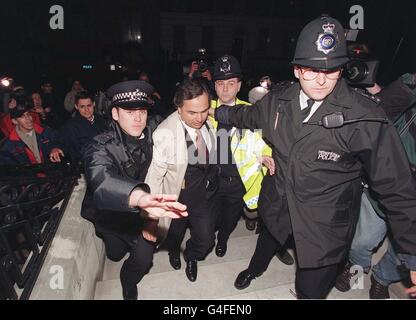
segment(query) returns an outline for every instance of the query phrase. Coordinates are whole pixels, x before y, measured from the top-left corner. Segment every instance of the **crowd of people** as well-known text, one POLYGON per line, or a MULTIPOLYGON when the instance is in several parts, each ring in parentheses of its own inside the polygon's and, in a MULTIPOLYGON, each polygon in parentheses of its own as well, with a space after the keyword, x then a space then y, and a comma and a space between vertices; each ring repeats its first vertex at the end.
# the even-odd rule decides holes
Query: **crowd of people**
POLYGON ((0 120, 4 137, 0 150, 0 165, 23 165, 67 161, 79 164, 88 184, 80 215, 94 224, 96 233, 103 241, 108 259, 119 261, 129 252, 120 272, 123 299, 134 300, 138 298, 138 284, 152 266, 154 252, 164 246, 169 252, 169 261, 173 269, 181 269, 181 245, 188 227, 191 233, 183 253, 186 277, 192 282, 197 281, 198 263, 213 250, 220 259, 227 254, 227 243, 240 218, 245 217, 247 229, 259 232, 255 251, 248 267, 237 275, 234 285, 238 289, 247 288, 254 279, 266 271, 274 256, 287 265, 296 263, 295 293, 299 299, 324 299, 334 286, 341 291, 350 290, 355 273, 353 266, 360 266, 367 273, 372 270, 370 298, 389 298, 388 285, 410 275, 412 286, 407 293, 416 296, 416 147, 416 75, 408 73, 384 88, 375 85, 367 90, 350 87, 342 77, 343 68, 348 61, 346 41, 341 23, 324 14, 306 25, 300 34, 292 63, 295 80, 273 84, 269 76, 262 76, 248 95, 249 102, 238 99, 244 74, 239 62, 233 55, 225 54, 217 59, 212 69, 199 72, 197 63, 192 63, 190 71, 176 88, 172 110, 151 84, 147 73, 141 72, 136 79, 115 84, 106 91, 107 100, 98 107, 96 96, 84 89, 80 80, 74 81, 60 108, 50 82, 43 83, 39 91, 27 92, 22 88, 15 88, 8 99, 0 120), (387 235, 390 249, 376 266, 371 266, 371 253, 387 235), (288 247, 294 249, 295 257, 288 252, 288 247))

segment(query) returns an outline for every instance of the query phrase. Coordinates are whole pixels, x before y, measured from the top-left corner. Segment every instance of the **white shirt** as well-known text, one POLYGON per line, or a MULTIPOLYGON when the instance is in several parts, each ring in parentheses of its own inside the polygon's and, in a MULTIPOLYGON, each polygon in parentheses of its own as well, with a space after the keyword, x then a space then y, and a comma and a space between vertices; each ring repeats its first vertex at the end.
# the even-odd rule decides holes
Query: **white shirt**
MULTIPOLYGON (((212 146, 210 135, 205 125, 205 124, 201 127, 200 131, 205 142, 207 146, 209 152, 211 152, 212 146)), ((180 117, 182 123, 187 131, 193 142, 196 146, 196 129, 188 126, 180 117)))
MULTIPOLYGON (((312 105, 311 110, 308 116, 307 116, 303 122, 304 123, 308 122, 309 120, 320 106, 324 102, 322 101, 317 101, 312 105)), ((307 100, 311 99, 302 91, 304 90, 300 90, 300 95, 299 95, 301 110, 307 108, 307 100)))

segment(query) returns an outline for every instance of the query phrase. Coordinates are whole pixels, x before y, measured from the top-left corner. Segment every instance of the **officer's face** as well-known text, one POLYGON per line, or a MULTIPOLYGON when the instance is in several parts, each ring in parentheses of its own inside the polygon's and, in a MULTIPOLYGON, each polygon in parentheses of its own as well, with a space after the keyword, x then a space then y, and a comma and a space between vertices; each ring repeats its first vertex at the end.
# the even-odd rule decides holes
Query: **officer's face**
POLYGON ((25 112, 22 116, 18 118, 12 119, 13 124, 14 124, 20 128, 23 132, 30 132, 34 128, 33 124, 33 120, 32 116, 29 112, 25 112))
POLYGON ((295 77, 299 79, 300 85, 304 93, 310 98, 316 101, 324 100, 327 96, 331 94, 334 89, 341 74, 341 70, 337 70, 330 72, 320 72, 317 70, 312 70, 295 66, 294 71, 295 77), (309 73, 315 72, 315 75, 309 77, 309 73), (315 76, 316 76, 313 80, 309 80, 315 76))
POLYGON ((181 118, 185 123, 187 125, 192 128, 199 129, 203 126, 207 119, 210 107, 208 94, 204 92, 203 94, 193 99, 189 100, 184 100, 183 106, 177 109, 181 118))
POLYGON ((76 105, 75 106, 76 110, 78 111, 80 115, 88 120, 91 120, 93 116, 94 112, 94 109, 95 103, 89 98, 85 99, 79 99, 76 105))
POLYGON ((236 78, 230 78, 232 79, 224 80, 219 80, 215 81, 215 89, 218 97, 221 103, 229 105, 230 104, 234 104, 235 102, 236 97, 241 87, 241 83, 240 79, 236 78))
POLYGON ((116 107, 112 109, 112 116, 115 121, 117 121, 123 131, 124 131, 131 136, 135 137, 139 137, 143 131, 146 126, 147 120, 147 109, 126 110, 121 108, 116 107))

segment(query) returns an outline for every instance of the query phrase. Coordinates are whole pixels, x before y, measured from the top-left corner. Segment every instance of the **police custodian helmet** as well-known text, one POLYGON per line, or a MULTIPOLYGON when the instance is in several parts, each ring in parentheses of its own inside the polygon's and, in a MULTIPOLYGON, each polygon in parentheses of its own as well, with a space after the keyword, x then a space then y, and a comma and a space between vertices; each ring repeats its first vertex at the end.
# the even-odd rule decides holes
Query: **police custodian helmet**
POLYGON ((119 107, 123 109, 147 109, 151 107, 148 101, 148 97, 152 94, 154 90, 152 86, 148 83, 144 81, 138 80, 134 80, 132 81, 128 81, 117 83, 110 87, 107 91, 107 96, 111 99, 111 103, 110 107, 119 107))
POLYGON ((298 39, 294 57, 292 64, 322 70, 329 70, 338 68, 349 62, 347 51, 346 39, 343 28, 339 21, 327 15, 321 15, 320 17, 307 24, 302 30, 298 39))
POLYGON ((237 78, 241 79, 243 77, 241 68, 240 64, 236 58, 234 56, 230 55, 224 55, 217 59, 215 63, 214 69, 213 76, 214 81, 219 80, 227 80, 233 78, 237 78))

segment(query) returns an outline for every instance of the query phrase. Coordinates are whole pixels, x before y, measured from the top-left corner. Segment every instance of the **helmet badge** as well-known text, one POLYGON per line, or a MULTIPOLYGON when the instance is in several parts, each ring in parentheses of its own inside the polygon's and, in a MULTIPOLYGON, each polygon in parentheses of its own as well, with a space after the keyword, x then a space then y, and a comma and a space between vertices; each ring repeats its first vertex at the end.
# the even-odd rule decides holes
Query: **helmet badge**
POLYGON ((332 24, 328 23, 321 26, 324 31, 324 33, 319 34, 318 37, 317 41, 315 43, 317 46, 317 50, 324 53, 325 54, 335 51, 337 43, 338 43, 338 35, 334 33, 335 25, 336 24, 332 24))
POLYGON ((222 61, 220 65, 220 71, 224 73, 229 73, 231 70, 231 66, 227 56, 221 58, 222 61))

